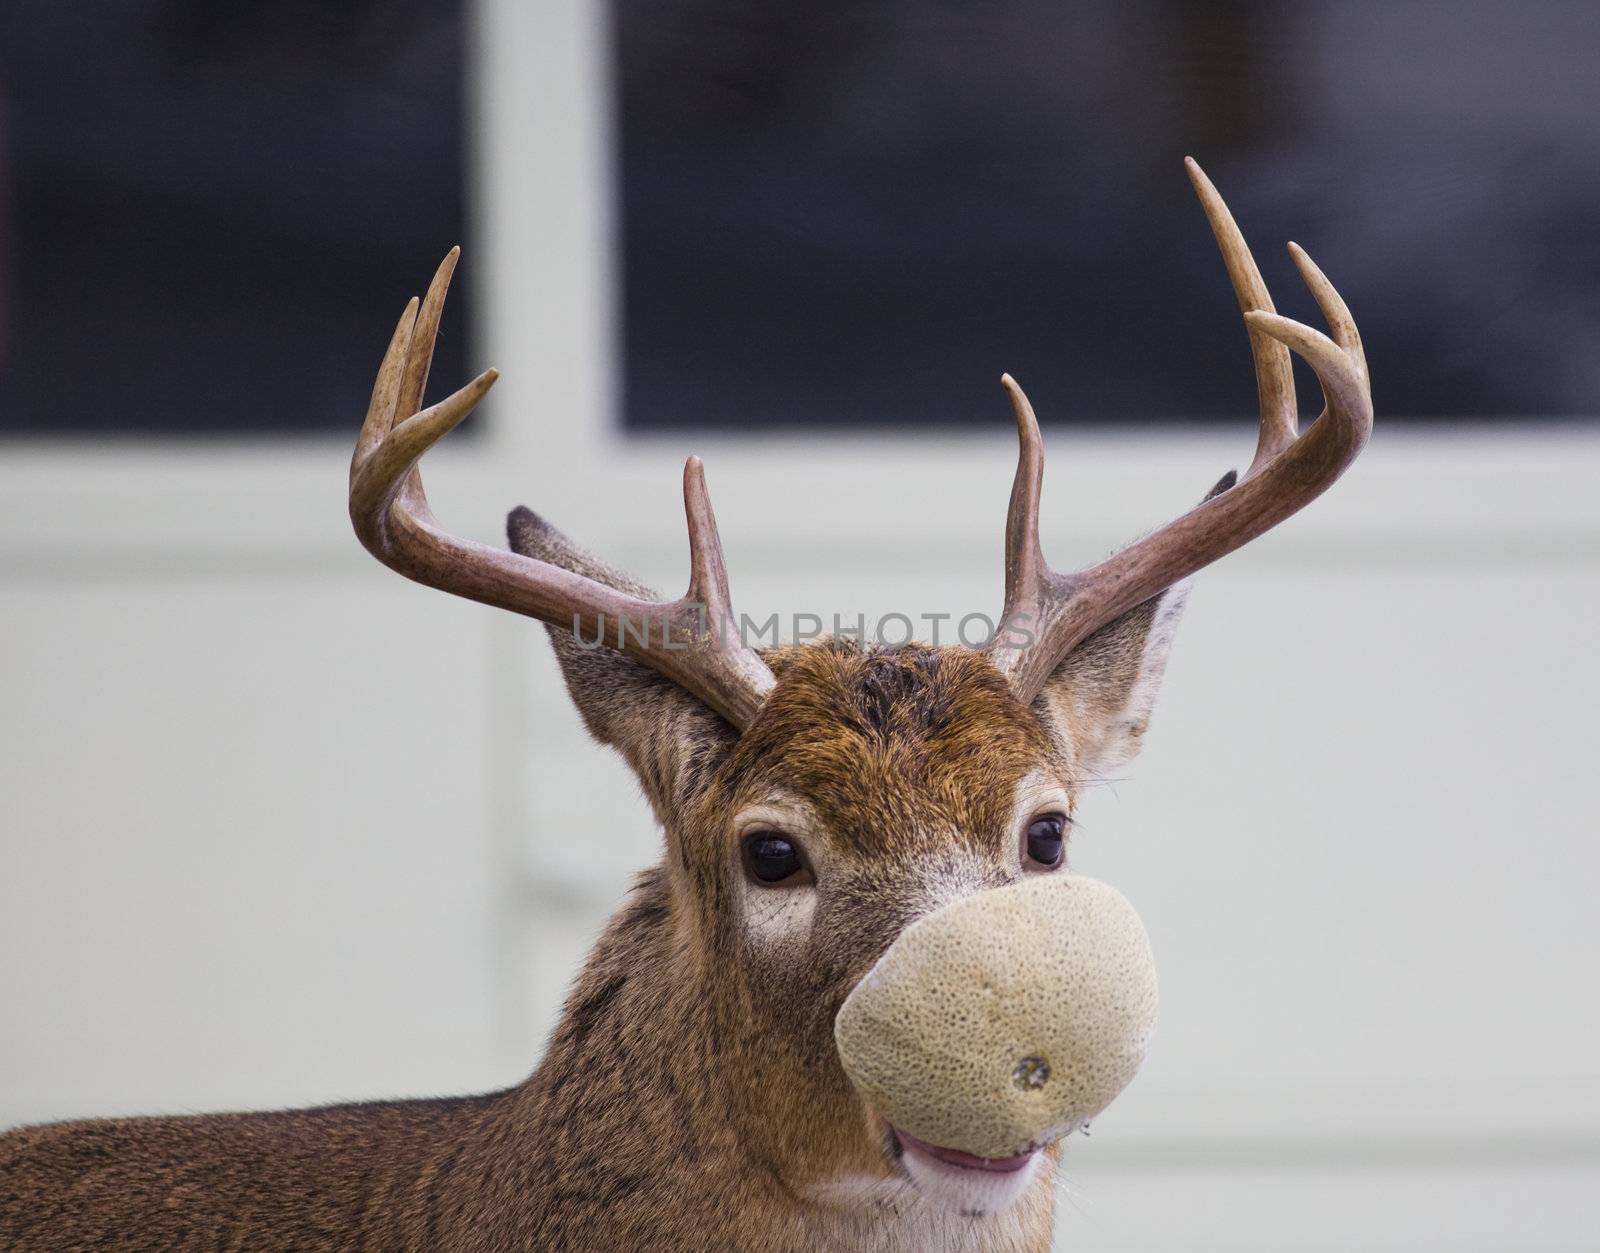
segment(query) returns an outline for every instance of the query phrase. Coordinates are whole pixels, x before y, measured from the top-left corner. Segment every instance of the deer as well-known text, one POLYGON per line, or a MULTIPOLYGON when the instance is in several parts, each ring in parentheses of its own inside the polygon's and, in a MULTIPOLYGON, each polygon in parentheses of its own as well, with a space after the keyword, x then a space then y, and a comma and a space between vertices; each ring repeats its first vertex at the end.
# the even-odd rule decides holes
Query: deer
MULTIPOLYGON (((431 407, 420 407, 457 248, 444 259, 423 299, 408 302, 382 358, 351 466, 348 509, 361 544, 381 562, 414 581, 542 622, 586 729, 631 766, 664 836, 661 862, 643 872, 587 957, 535 1072, 518 1087, 465 1098, 384 1101, 299 1110, 75 1121, 24 1128, 0 1137, 0 1245, 10 1249, 716 1249, 1048 1249, 1063 1138, 1119 1091, 1144 1048, 1131 1034, 1116 1076, 1050 1126, 1004 1122, 963 1148, 966 1113, 899 1125, 896 1082, 925 1083, 916 1066, 890 1068, 865 1084, 845 1047, 850 1005, 881 991, 891 1027, 968 1002, 960 979, 899 974, 952 932, 943 919, 1075 882, 1066 857, 1075 808, 1087 783, 1119 769, 1140 750, 1193 574, 1284 521, 1328 489, 1368 443, 1373 417, 1361 337, 1342 298, 1303 249, 1288 248, 1328 327, 1325 333, 1278 314, 1234 217, 1193 160, 1187 167, 1242 312, 1258 384, 1256 453, 1243 474, 1228 473, 1194 508, 1093 565, 1066 573, 1047 565, 1039 539, 1044 457, 1038 420, 1019 384, 1005 376, 1020 447, 1004 530, 1004 628, 982 645, 879 644, 840 636, 759 647, 710 626, 731 616, 728 574, 700 460, 688 458, 683 477, 691 575, 685 596, 666 602, 523 507, 509 513, 505 551, 454 535, 433 517, 417 467, 422 455, 470 414, 497 379, 491 369, 431 407), (1308 362, 1324 393, 1321 415, 1300 430, 1290 353, 1308 362)), ((1043 970, 1061 958, 1060 943, 1014 910, 1010 947, 985 971, 1026 984, 1037 965, 1015 946, 1033 944, 1043 970)), ((1015 1071, 1024 1103, 1049 1068, 1030 1056, 1015 1071)), ((999 1087, 973 1095, 974 1118, 1003 1105, 999 1087)), ((1045 987, 1071 1019, 1077 982, 1045 987)))

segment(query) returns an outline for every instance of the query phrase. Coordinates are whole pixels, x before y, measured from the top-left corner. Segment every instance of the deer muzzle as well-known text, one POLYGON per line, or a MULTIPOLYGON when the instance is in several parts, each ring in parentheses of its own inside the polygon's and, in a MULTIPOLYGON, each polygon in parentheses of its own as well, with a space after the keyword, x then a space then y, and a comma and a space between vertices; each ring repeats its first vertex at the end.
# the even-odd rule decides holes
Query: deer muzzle
POLYGON ((835 1037, 844 1068, 867 1102, 897 1131, 931 1145, 993 1162, 1027 1154, 1079 1128, 1102 1111, 1127 1085, 1142 1062, 1157 1017, 1157 985, 1149 937, 1129 902, 1105 882, 1057 873, 970 895, 924 916, 907 927, 855 987, 836 1016, 835 1037))

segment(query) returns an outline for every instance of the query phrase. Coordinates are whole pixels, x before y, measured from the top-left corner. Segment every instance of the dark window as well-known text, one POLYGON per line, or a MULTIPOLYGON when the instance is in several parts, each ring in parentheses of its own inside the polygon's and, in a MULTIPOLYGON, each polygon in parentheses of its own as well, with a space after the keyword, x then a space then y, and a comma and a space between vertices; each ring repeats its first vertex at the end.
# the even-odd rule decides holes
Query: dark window
MULTIPOLYGON (((1179 163, 1192 152, 1217 182, 1250 240, 1282 312, 1320 324, 1282 248, 1291 237, 1306 246, 1348 298, 1367 340, 1380 419, 1594 414, 1600 379, 1600 5, 1578 3, 1194 3, 1190 0, 1020 0, 1007 4, 933 0, 750 4, 745 0, 620 0, 613 8, 621 135, 626 414, 632 429, 704 424, 742 428, 1005 421, 1000 371, 1017 374, 1045 418, 1084 420, 1240 420, 1253 410, 1254 388, 1242 327, 1212 242, 1179 163)), ((1315 384, 1302 374, 1302 409, 1314 414, 1315 384)))
MULTIPOLYGON (((406 297, 424 288, 437 261, 463 234, 462 14, 450 0, 11 0, 0 15, 0 433, 353 433, 363 414, 373 372, 406 297)), ((456 299, 441 338, 435 378, 462 378, 465 300, 456 299)))

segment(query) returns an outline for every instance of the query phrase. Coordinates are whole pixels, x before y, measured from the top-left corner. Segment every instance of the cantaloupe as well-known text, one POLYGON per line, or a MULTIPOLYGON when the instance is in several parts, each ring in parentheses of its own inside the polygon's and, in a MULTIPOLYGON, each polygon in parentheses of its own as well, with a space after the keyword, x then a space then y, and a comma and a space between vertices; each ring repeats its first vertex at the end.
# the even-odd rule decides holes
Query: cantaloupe
POLYGON ((907 927, 856 986, 837 1015, 834 1035, 846 1072, 872 1107, 895 1127, 934 1145, 988 1158, 1008 1158, 1066 1135, 1100 1113, 1127 1085, 1143 1060, 1157 1015, 1157 985, 1149 937, 1130 903, 1110 885, 1080 876, 1053 873, 968 896, 928 914, 907 927))

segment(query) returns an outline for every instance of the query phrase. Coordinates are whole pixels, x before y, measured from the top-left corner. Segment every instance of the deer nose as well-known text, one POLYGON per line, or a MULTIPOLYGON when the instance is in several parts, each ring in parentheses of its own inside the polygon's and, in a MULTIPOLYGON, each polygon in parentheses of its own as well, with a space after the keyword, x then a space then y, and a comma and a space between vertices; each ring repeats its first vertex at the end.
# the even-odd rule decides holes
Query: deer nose
POLYGON ((835 1039, 845 1070, 869 1104, 893 1126, 925 1142, 987 1159, 1005 1158, 1049 1143, 1097 1116, 1130 1081, 1144 1058, 1157 1015, 1157 984, 1148 935, 1128 900, 1105 882, 1055 873, 964 897, 916 920, 894 941, 846 999, 835 1020, 835 1039))

